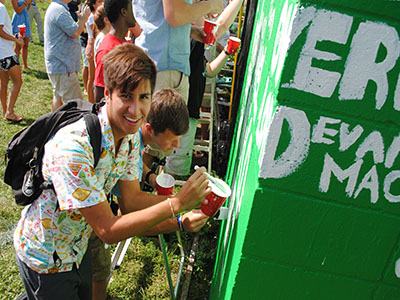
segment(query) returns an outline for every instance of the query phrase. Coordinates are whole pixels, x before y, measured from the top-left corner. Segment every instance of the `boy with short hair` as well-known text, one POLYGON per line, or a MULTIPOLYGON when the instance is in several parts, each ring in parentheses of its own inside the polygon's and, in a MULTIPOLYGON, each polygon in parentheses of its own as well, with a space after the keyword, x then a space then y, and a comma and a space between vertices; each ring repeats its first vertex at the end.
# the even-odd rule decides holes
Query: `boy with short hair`
POLYGON ((181 211, 196 207, 210 191, 204 170, 198 170, 187 182, 175 197, 158 196, 140 192, 130 193, 138 184, 137 163, 139 156, 139 141, 137 131, 145 120, 150 108, 152 91, 155 85, 156 67, 147 54, 132 44, 123 44, 115 48, 104 57, 105 91, 106 105, 98 112, 102 136, 102 150, 100 159, 95 170, 93 152, 85 124, 83 119, 60 129, 46 145, 43 160, 43 176, 46 181, 53 184, 55 190, 46 190, 30 205, 23 210, 14 237, 14 244, 17 254, 17 264, 29 299, 80 299, 91 300, 92 282, 88 239, 93 230, 104 243, 115 243, 132 236, 144 234, 181 211), (122 195, 120 206, 124 215, 114 216, 107 201, 106 196, 118 180, 122 195))

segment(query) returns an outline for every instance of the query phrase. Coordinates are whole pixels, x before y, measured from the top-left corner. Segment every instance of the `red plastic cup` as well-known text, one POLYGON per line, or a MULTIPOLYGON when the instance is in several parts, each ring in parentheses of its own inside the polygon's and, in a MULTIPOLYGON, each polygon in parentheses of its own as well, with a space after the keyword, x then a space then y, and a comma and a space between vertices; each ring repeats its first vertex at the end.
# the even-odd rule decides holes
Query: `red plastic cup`
POLYGON ((20 35, 23 36, 25 36, 26 32, 26 25, 24 24, 20 25, 18 25, 20 35))
POLYGON ((213 217, 221 207, 224 203, 227 198, 231 195, 231 190, 229 186, 223 181, 217 178, 213 179, 218 182, 218 186, 213 184, 211 181, 209 185, 211 188, 211 192, 204 198, 208 200, 208 204, 202 204, 201 207, 201 211, 206 215, 210 217, 213 217))
POLYGON ((175 180, 174 177, 168 174, 164 173, 162 173, 156 177, 157 190, 157 194, 160 195, 173 195, 174 188, 175 184, 175 180))
POLYGON ((203 37, 203 42, 206 44, 213 45, 216 41, 216 33, 218 29, 219 25, 218 23, 208 20, 204 20, 204 27, 203 29, 207 36, 203 37))
POLYGON ((227 50, 227 52, 231 55, 235 55, 235 54, 238 49, 240 45, 241 41, 239 38, 234 37, 230 37, 228 41, 227 50))

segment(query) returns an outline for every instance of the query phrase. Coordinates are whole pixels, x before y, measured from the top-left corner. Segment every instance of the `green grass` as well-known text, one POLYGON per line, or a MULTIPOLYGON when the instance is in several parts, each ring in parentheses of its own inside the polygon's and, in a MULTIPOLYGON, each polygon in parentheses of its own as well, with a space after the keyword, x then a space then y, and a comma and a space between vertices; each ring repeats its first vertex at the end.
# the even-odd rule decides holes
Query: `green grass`
MULTIPOLYGON (((161 250, 157 238, 153 237, 135 237, 132 241, 120 269, 114 272, 112 283, 108 286, 108 293, 113 297, 119 299, 169 299, 169 289, 161 250)), ((32 70, 23 72, 23 85, 15 109, 17 114, 25 118, 20 124, 13 124, 0 120, 0 157, 4 157, 5 148, 13 135, 30 124, 40 115, 51 111, 52 88, 47 78, 44 62, 43 47, 36 43, 30 43, 29 48, 28 64, 32 70)), ((0 284, 0 300, 6 300, 13 299, 24 291, 15 262, 15 253, 12 243, 12 234, 21 212, 22 208, 16 205, 10 188, 0 179, 0 267, 2 274, 0 284)), ((213 270, 217 244, 217 234, 220 224, 216 221, 211 220, 200 233, 200 238, 196 261, 194 265, 190 288, 187 299, 194 300, 207 298, 211 275, 213 270)), ((177 277, 180 259, 180 253, 177 246, 176 235, 172 232, 167 243, 169 262, 174 283, 177 277)), ((186 255, 190 252, 194 234, 183 232, 182 238, 186 255)), ((42 0, 37 1, 43 18, 49 2, 42 0)), ((34 42, 38 41, 35 24, 32 29, 34 42)), ((0 163, 0 176, 3 178, 5 168, 4 163, 0 163)), ((5 2, 11 18, 12 10, 10 2, 5 2)), ((181 279, 181 287, 185 279, 185 273, 181 279)))

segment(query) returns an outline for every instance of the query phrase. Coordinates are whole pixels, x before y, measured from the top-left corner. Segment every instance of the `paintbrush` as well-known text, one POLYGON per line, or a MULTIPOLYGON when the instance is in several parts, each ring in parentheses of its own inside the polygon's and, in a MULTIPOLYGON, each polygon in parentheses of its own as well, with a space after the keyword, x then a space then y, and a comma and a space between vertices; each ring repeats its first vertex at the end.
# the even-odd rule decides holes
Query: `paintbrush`
MULTIPOLYGON (((210 182, 214 184, 217 188, 221 190, 222 193, 226 193, 225 187, 212 176, 208 173, 207 172, 203 172, 207 177, 210 182)), ((200 168, 198 165, 195 165, 194 168, 196 170, 200 168)))

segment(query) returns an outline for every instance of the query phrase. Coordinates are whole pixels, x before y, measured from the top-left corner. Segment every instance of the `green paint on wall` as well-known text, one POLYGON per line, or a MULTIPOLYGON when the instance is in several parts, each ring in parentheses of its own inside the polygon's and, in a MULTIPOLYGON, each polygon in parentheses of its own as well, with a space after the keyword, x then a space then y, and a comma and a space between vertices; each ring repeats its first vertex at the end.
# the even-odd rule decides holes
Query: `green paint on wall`
POLYGON ((229 200, 229 219, 223 223, 210 299, 400 299, 400 92, 400 9, 400 1, 346 1, 342 0, 274 1, 260 0, 258 4, 244 83, 227 176, 234 192, 229 200))

